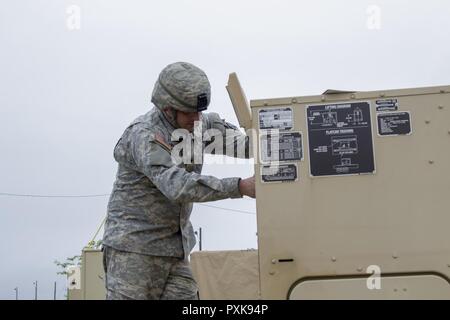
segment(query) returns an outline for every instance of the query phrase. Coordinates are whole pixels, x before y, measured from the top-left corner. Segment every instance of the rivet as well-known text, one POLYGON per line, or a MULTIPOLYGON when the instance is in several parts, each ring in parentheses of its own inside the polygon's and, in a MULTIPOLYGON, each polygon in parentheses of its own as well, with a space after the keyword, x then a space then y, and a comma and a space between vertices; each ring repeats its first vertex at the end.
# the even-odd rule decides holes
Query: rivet
POLYGON ((398 255, 397 254, 393 254, 392 257, 393 259, 397 259, 398 257, 398 255))
POLYGON ((323 95, 321 98, 321 101, 325 101, 325 97, 323 95))
POLYGON ((381 93, 380 96, 381 97, 385 97, 385 93, 381 93))
POLYGON ((448 134, 450 134, 450 130, 448 130, 448 134))
POLYGON ((448 265, 446 266, 450 268, 450 264, 446 264, 448 265))
POLYGON ((270 275, 274 275, 276 273, 274 271, 270 271, 269 274, 270 275))
POLYGON ((272 259, 271 262, 272 264, 276 264, 277 262, 277 260, 276 259, 272 259))
POLYGON ((334 262, 336 262, 337 258, 336 260, 336 257, 332 257, 331 260, 334 262))
POLYGON ((430 123, 430 120, 425 120, 425 123, 428 124, 430 123))
POLYGON ((405 288, 403 288, 403 291, 406 292, 408 290, 405 288))
POLYGON ((354 99, 355 97, 355 95, 353 94, 351 94, 351 99, 354 99))
POLYGON ((429 164, 434 164, 434 161, 433 160, 429 160, 429 164))
POLYGON ((394 288, 394 292, 397 292, 399 290, 395 289, 394 288))
POLYGON ((359 267, 357 269, 358 272, 362 272, 363 270, 363 268, 359 267))
POLYGON ((445 93, 445 90, 440 90, 440 93, 445 93))
POLYGON ((438 107, 440 110, 444 109, 444 106, 443 105, 439 105, 438 107))
POLYGON ((297 103, 297 99, 293 98, 292 101, 292 103, 297 103))
POLYGON ((268 102, 266 100, 264 103, 264 106, 268 106, 268 102))

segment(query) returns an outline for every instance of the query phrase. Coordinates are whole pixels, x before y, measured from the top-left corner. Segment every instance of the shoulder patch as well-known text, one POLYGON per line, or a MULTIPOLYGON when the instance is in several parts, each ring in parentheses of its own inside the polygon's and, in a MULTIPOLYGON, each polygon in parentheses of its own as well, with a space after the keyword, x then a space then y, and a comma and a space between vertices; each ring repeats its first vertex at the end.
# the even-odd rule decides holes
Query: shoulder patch
POLYGON ((165 141, 163 136, 159 134, 155 133, 154 135, 154 139, 153 141, 158 144, 162 147, 170 153, 173 147, 165 141))

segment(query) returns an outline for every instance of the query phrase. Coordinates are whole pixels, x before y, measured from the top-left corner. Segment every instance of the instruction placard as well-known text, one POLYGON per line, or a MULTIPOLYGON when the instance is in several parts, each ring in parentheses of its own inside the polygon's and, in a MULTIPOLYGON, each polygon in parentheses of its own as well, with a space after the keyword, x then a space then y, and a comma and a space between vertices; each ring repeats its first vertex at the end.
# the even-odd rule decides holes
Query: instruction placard
POLYGON ((263 162, 285 161, 289 161, 302 160, 303 156, 302 136, 302 132, 277 132, 267 131, 260 136, 261 158, 263 162))
POLYGON ((378 135, 383 136, 407 135, 411 134, 411 127, 410 112, 392 112, 388 113, 377 114, 378 131, 378 135))
POLYGON ((293 129, 293 113, 292 108, 288 107, 282 108, 273 108, 263 109, 259 111, 259 128, 263 130, 271 129, 288 130, 293 129))
POLYGON ((328 176, 371 173, 375 172, 373 141, 372 137, 370 103, 368 102, 353 102, 346 103, 319 105, 311 105, 306 108, 308 131, 308 137, 310 157, 310 172, 312 176, 328 176))
POLYGON ((297 173, 297 164, 284 164, 276 166, 261 166, 261 178, 263 183, 274 182, 281 182, 296 181, 298 176, 297 173))

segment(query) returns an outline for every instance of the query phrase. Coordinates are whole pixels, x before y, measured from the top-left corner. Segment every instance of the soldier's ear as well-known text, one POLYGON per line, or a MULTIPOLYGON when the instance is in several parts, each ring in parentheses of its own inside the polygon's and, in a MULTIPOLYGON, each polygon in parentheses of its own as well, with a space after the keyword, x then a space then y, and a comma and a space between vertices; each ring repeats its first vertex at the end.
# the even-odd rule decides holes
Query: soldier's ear
POLYGON ((175 111, 172 107, 168 106, 165 106, 162 110, 166 116, 167 116, 171 119, 174 120, 176 120, 176 109, 175 111), (174 118, 175 115, 175 119, 174 118))
POLYGON ((178 124, 177 120, 178 114, 178 110, 174 109, 172 109, 172 111, 171 116, 172 116, 174 121, 178 124))

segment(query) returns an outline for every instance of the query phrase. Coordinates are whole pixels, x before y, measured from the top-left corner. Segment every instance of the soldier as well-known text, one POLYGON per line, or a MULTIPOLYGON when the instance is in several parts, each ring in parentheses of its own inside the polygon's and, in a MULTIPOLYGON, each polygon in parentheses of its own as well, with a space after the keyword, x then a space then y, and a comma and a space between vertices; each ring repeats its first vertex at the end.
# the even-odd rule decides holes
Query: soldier
POLYGON ((108 206, 108 211, 103 242, 103 260, 106 276, 107 299, 197 299, 197 285, 192 275, 188 260, 189 255, 196 242, 190 219, 193 203, 212 201, 230 198, 255 197, 255 184, 254 177, 243 179, 235 177, 221 179, 211 176, 201 175, 202 164, 175 163, 170 153, 175 144, 171 138, 173 132, 178 129, 184 129, 192 132, 196 121, 201 122, 203 129, 217 129, 223 136, 229 129, 233 129, 235 135, 242 137, 248 151, 249 139, 234 126, 224 121, 215 113, 201 113, 208 108, 210 100, 210 83, 205 73, 193 64, 178 62, 169 65, 162 70, 154 87, 152 95, 153 109, 134 120, 125 131, 114 149, 114 157, 118 164, 118 171, 108 206))

